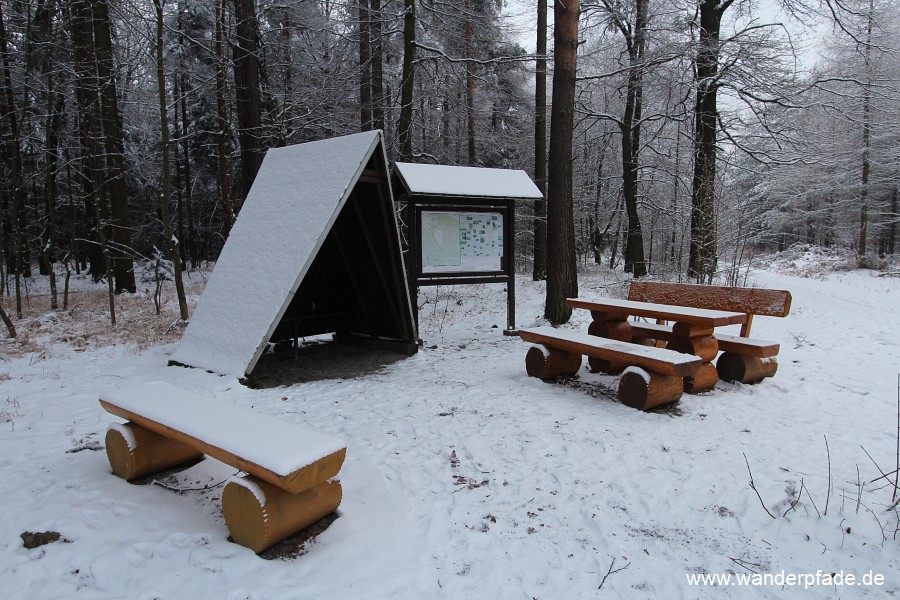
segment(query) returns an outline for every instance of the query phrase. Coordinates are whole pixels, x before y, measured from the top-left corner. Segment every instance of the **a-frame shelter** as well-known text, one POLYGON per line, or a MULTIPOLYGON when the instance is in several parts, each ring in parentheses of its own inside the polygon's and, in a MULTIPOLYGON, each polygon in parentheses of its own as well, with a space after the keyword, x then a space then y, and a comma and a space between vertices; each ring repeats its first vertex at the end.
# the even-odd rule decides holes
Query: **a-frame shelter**
POLYGON ((172 362, 242 378, 250 374, 269 344, 323 333, 336 333, 343 337, 375 340, 406 353, 416 352, 417 333, 406 280, 398 228, 394 210, 382 133, 374 131, 274 149, 268 151, 182 339, 171 358, 172 362))

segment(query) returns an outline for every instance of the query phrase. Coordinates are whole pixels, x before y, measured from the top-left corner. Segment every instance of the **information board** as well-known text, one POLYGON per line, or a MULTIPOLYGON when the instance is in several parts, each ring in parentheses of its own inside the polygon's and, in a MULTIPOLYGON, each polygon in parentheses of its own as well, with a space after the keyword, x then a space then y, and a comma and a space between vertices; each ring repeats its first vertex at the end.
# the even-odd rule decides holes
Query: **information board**
POLYGON ((478 272, 495 272, 503 270, 504 234, 503 214, 496 212, 475 212, 421 211, 421 240, 422 256, 421 264, 423 273, 478 272))

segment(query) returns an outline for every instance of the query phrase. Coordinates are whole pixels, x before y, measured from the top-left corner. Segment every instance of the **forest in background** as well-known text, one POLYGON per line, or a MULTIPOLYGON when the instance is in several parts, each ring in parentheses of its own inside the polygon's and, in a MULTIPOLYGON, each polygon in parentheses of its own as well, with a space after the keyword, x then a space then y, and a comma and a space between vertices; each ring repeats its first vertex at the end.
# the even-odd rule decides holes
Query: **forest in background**
MULTIPOLYGON (((778 18, 751 2, 640 0, 557 3, 555 40, 545 0, 511 17, 512 7, 490 0, 358 0, 345 3, 314 0, 2 0, 0 18, 0 299, 19 296, 19 278, 35 270, 52 276, 85 271, 108 284, 114 322, 114 293, 135 291, 134 262, 171 268, 179 286, 181 270, 216 258, 267 149, 375 128, 384 130, 390 160, 526 169, 547 193, 547 205, 521 206, 517 219, 518 262, 539 278, 561 270, 539 254, 546 231, 543 210, 560 205, 575 259, 623 267, 628 273, 735 283, 754 256, 799 242, 848 249, 867 267, 895 255, 900 169, 900 26, 897 6, 885 0, 783 0, 778 18), (550 35, 532 54, 523 49, 525 29, 550 35), (546 80, 568 74, 569 96, 546 80), (803 43, 818 48, 815 62, 800 58, 803 43), (564 160, 546 164, 555 144, 564 160)), ((558 249, 550 215, 550 259, 558 249)))

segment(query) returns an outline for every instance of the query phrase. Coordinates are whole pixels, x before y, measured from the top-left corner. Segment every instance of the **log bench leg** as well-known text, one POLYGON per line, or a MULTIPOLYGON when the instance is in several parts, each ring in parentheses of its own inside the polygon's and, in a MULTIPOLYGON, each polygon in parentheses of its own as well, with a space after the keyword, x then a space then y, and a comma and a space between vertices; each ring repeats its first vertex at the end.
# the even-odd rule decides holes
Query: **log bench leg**
POLYGON ((202 457, 202 453, 190 446, 170 439, 132 423, 128 422, 123 424, 115 423, 110 425, 107 430, 105 442, 107 455, 114 474, 129 481, 202 457))
POLYGON ((684 378, 684 392, 694 394, 713 389, 719 378, 717 370, 711 361, 715 359, 718 352, 718 342, 712 334, 712 327, 695 326, 684 323, 674 323, 672 332, 674 337, 667 344, 667 349, 687 354, 695 355, 704 361, 699 370, 692 376, 684 378))
POLYGON ((539 345, 530 347, 526 355, 526 371, 529 376, 545 379, 551 379, 562 376, 570 376, 576 374, 581 367, 582 361, 581 355, 539 345))
POLYGON ((778 364, 775 358, 764 358, 752 357, 730 352, 723 352, 717 362, 718 375, 725 381, 749 384, 761 382, 764 378, 773 376, 777 370, 778 364))
POLYGON ((339 507, 342 497, 342 489, 339 481, 326 481, 297 494, 293 494, 249 475, 238 478, 232 478, 225 486, 222 497, 222 510, 226 524, 234 541, 259 553, 333 512, 339 507))
POLYGON ((620 401, 627 406, 641 410, 648 410, 677 401, 681 397, 683 390, 683 378, 677 376, 665 375, 648 372, 637 367, 629 367, 622 376, 619 383, 618 394, 620 401))
MULTIPOLYGON (((626 315, 621 314, 592 311, 593 320, 588 329, 588 333, 595 336, 627 342, 632 342, 632 327, 626 315)), ((627 367, 627 363, 606 360, 588 356, 588 364, 592 372, 604 372, 610 374, 617 374, 621 372, 627 367)))
POLYGON ((710 362, 704 362, 693 376, 684 377, 684 389, 685 393, 694 394, 713 389, 719 379, 719 375, 715 366, 710 362))

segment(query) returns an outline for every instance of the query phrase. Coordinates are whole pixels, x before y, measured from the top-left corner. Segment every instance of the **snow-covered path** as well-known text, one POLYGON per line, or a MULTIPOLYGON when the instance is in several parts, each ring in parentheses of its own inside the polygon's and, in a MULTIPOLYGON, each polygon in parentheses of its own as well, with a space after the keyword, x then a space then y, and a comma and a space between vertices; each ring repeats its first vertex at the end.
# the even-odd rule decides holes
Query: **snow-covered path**
MULTIPOLYGON (((116 347, 76 354, 60 347, 54 358, 0 362, 0 407, 11 419, 0 426, 0 498, 0 581, 8 598, 224 598, 534 598, 861 597, 900 593, 896 514, 885 511, 892 490, 867 484, 858 503, 857 465, 861 482, 879 476, 861 446, 887 471, 895 468, 898 353, 894 341, 900 318, 900 279, 879 279, 866 272, 832 274, 819 281, 761 272, 752 279, 756 285, 792 290, 794 303, 788 319, 756 319, 753 336, 781 342, 778 375, 754 387, 721 383, 709 394, 684 397, 675 410, 647 414, 624 407, 614 400, 615 378, 582 373, 578 384, 552 386, 524 375, 525 344, 491 327, 503 319, 485 307, 502 305, 502 294, 480 290, 423 313, 423 337, 430 348, 364 378, 313 382, 266 390, 249 390, 230 380, 194 370, 164 367, 171 346, 139 353, 116 347), (111 476, 103 452, 67 450, 102 438, 111 417, 96 402, 99 391, 159 379, 345 438, 348 444, 341 515, 304 556, 292 561, 266 561, 227 541, 215 490, 176 494, 157 486, 133 486, 111 476), (686 573, 728 573, 842 571, 860 576, 871 570, 887 578, 883 586, 799 588, 690 587, 686 573), (60 531, 69 541, 26 551, 18 536, 24 531, 60 531), (769 517, 748 485, 747 456, 758 492, 776 518, 769 517), (782 518, 802 485, 805 489, 797 507, 782 518), (828 495, 829 465, 824 438, 830 451, 832 490, 828 495)), ((206 460, 177 477, 188 488, 222 481, 231 471, 206 460)), ((540 312, 541 289, 521 279, 518 310, 523 325, 540 312)), ((577 314, 570 327, 583 328, 589 315, 577 314)))

